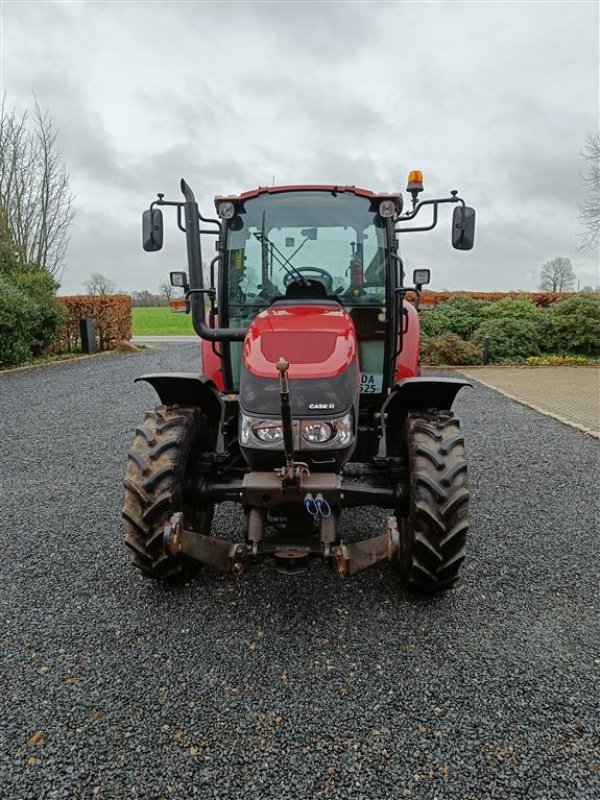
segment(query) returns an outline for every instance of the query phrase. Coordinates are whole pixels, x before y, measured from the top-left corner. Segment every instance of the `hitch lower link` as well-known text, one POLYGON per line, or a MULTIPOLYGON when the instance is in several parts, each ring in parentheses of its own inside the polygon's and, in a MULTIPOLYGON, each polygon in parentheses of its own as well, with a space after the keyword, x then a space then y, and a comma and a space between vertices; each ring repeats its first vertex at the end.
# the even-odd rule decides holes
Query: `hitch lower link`
POLYGON ((183 515, 180 511, 173 515, 165 526, 163 534, 163 548, 168 555, 178 555, 182 554, 215 568, 222 572, 240 576, 246 571, 251 548, 243 543, 232 543, 188 530, 183 527, 183 515))
POLYGON ((347 578, 383 560, 394 561, 399 557, 400 547, 400 539, 397 520, 396 516, 388 516, 386 524, 386 532, 379 536, 348 544, 341 544, 335 547, 332 552, 336 572, 340 577, 347 578))
MULTIPOLYGON (((165 526, 163 534, 163 549, 169 555, 183 555, 213 567, 222 572, 240 576, 248 569, 250 556, 255 554, 252 550, 252 546, 241 542, 233 543, 185 529, 183 525, 183 514, 179 512, 173 515, 165 526)), ((334 568, 340 577, 347 578, 383 560, 393 561, 399 557, 400 541, 397 519, 391 515, 387 520, 385 534, 349 544, 341 544, 332 548, 331 553, 334 568)))

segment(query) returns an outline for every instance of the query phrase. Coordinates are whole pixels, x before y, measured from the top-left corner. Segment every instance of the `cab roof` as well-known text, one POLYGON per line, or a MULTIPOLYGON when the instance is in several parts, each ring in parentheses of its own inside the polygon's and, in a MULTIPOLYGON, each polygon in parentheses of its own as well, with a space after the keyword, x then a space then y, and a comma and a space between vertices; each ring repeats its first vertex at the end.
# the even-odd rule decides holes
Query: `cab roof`
POLYGON ((357 187, 353 185, 343 185, 335 184, 327 185, 307 184, 302 185, 260 186, 255 189, 244 192, 238 195, 218 195, 214 197, 215 205, 225 200, 240 201, 254 198, 264 194, 272 194, 302 191, 316 191, 342 193, 351 193, 358 196, 369 198, 377 198, 400 197, 402 193, 376 193, 370 190, 357 187))

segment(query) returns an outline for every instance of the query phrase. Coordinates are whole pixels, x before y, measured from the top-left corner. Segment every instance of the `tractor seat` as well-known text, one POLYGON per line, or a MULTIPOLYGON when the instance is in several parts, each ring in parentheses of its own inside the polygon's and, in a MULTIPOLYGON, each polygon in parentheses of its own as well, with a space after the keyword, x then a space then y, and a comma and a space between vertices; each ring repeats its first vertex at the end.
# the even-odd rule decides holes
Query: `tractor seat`
POLYGON ((290 283, 286 290, 285 297, 289 299, 326 298, 327 292, 324 285, 321 281, 307 278, 306 282, 294 281, 290 283))

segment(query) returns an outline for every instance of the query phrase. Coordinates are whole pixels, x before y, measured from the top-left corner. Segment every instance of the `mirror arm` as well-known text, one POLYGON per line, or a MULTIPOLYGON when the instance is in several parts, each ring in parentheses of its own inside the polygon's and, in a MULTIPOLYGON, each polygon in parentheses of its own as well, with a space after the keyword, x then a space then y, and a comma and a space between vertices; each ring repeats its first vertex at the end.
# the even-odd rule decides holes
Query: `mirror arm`
POLYGON ((186 233, 186 230, 184 224, 183 226, 182 217, 182 212, 183 208, 182 204, 177 204, 177 224, 179 229, 184 233, 186 233))
MULTIPOLYGON (((153 202, 150 206, 151 210, 156 206, 173 206, 177 207, 177 227, 184 233, 186 233, 186 229, 182 221, 182 215, 185 204, 177 201, 166 201, 161 198, 153 202)), ((199 229, 199 234, 210 234, 219 236, 221 233, 221 228, 220 223, 216 220, 204 218, 202 215, 198 214, 199 218, 203 221, 219 225, 219 230, 199 229)))
POLYGON ((217 225, 218 230, 216 231, 205 230, 200 232, 211 233, 219 235, 222 233, 222 225, 220 220, 204 217, 199 211, 199 219, 203 222, 209 223, 217 225))
POLYGON ((155 206, 176 206, 181 207, 185 204, 177 201, 167 201, 163 199, 163 195, 160 195, 158 200, 152 201, 151 208, 155 206))
POLYGON ((415 227, 409 228, 394 228, 395 232, 402 233, 409 232, 426 231, 431 230, 436 227, 438 220, 438 207, 436 202, 433 206, 433 219, 431 224, 426 226, 415 227))
MULTIPOLYGON (((402 215, 394 218, 393 222, 395 223, 407 221, 414 219, 423 207, 429 205, 434 205, 434 211, 437 211, 438 205, 448 203, 460 203, 464 208, 465 204, 463 199, 457 196, 457 191, 453 190, 451 193, 451 197, 445 198, 437 198, 420 201, 413 210, 402 215)), ((394 227, 394 230, 400 231, 403 229, 394 227)), ((423 228, 424 230, 428 230, 430 228, 423 228)))

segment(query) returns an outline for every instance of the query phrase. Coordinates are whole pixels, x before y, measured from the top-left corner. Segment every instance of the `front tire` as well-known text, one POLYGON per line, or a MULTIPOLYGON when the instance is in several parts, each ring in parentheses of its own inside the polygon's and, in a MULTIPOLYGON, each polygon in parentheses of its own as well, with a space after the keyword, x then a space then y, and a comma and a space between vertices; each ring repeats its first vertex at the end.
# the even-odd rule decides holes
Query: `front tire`
POLYGON ((211 450, 214 438, 203 413, 196 407, 174 406, 159 406, 154 411, 146 413, 143 424, 137 428, 128 455, 124 484, 125 490, 122 511, 125 543, 132 551, 132 563, 148 577, 163 579, 196 572, 199 564, 183 557, 164 554, 162 536, 165 524, 176 511, 183 511, 186 528, 209 536, 215 504, 198 505, 193 495, 193 472, 201 452, 211 450))
POLYGON ((410 588, 421 592, 432 593, 449 588, 458 578, 460 569, 465 556, 468 525, 468 506, 469 496, 464 441, 458 421, 451 412, 411 413, 406 420, 406 437, 410 474, 410 495, 408 516, 398 518, 400 537, 399 567, 403 578, 410 588))

